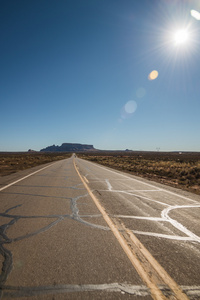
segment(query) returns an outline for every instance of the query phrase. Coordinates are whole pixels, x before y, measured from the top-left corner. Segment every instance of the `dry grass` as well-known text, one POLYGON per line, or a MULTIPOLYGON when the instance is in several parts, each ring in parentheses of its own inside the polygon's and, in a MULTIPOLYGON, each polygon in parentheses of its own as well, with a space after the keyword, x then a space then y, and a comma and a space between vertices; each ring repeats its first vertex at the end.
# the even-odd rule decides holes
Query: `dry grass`
MULTIPOLYGON (((200 153, 173 153, 151 152, 88 152, 83 153, 79 153, 78 156, 91 161, 136 175, 152 180, 173 186, 199 194, 200 194, 200 153)), ((43 164, 71 157, 72 153, 59 153, 29 152, 31 153, 26 152, 22 153, 0 153, 0 176, 4 176, 22 170, 43 164)))
POLYGON ((97 163, 130 173, 139 176, 162 183, 177 187, 186 190, 199 194, 200 194, 200 153, 173 153, 151 152, 97 152, 92 154, 82 153, 81 157, 97 163))
POLYGON ((0 153, 0 176, 3 176, 8 175, 15 172, 33 167, 43 164, 63 159, 68 158, 73 154, 69 153, 43 153, 38 152, 10 153, 2 153, 4 152, 0 153))

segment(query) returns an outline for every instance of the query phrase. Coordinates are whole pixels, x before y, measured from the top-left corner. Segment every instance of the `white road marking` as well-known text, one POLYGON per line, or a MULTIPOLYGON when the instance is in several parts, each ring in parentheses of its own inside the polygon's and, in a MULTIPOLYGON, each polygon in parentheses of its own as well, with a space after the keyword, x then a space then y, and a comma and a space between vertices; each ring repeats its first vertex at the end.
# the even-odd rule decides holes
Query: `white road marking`
POLYGON ((57 294, 63 293, 84 292, 102 291, 109 292, 116 292, 125 294, 125 293, 133 295, 142 297, 150 295, 150 293, 149 289, 145 286, 141 285, 142 286, 133 285, 125 283, 112 283, 108 284, 84 284, 78 285, 80 284, 74 285, 67 284, 51 286, 28 287, 22 287, 4 286, 3 289, 5 293, 9 293, 9 295, 21 293, 19 294, 23 296, 28 296, 30 292, 32 296, 36 295, 57 294))
POLYGON ((199 237, 193 233, 184 226, 175 220, 169 217, 168 215, 169 211, 174 210, 172 209, 183 208, 200 207, 200 205, 185 205, 181 206, 172 206, 163 210, 161 214, 162 214, 162 218, 150 217, 146 217, 123 215, 115 215, 115 217, 120 218, 134 219, 151 221, 162 222, 168 222, 171 224, 180 231, 184 233, 187 236, 185 237, 174 235, 169 235, 157 233, 139 231, 135 230, 131 230, 133 233, 141 235, 153 236, 156 237, 169 239, 187 241, 191 241, 200 242, 200 237, 199 237))
POLYGON ((156 279, 160 278, 160 283, 163 281, 174 293, 177 300, 189 299, 183 292, 180 287, 161 266, 144 246, 131 231, 124 226, 123 223, 118 223, 117 219, 115 221, 110 218, 105 209, 101 204, 90 188, 84 180, 82 176, 78 170, 74 160, 74 167, 90 196, 93 200, 99 210, 102 214, 104 219, 108 225, 121 246, 128 257, 133 266, 136 270, 141 278, 146 284, 150 288, 152 298, 155 300, 167 299, 158 286, 158 283, 152 275, 152 272, 156 271, 156 279), (146 267, 145 261, 147 261, 149 265, 147 269, 146 267), (119 232, 122 230, 123 234, 119 232))
POLYGON ((169 222, 171 221, 162 218, 154 217, 142 217, 138 216, 124 215, 114 215, 114 217, 121 218, 127 218, 134 219, 145 220, 152 221, 161 222, 159 221, 164 222, 169 222))
POLYGON ((176 240, 195 241, 199 243, 200 243, 200 237, 196 235, 180 223, 177 221, 169 217, 169 215, 168 215, 171 210, 185 208, 195 208, 200 207, 200 204, 197 205, 184 205, 170 206, 164 209, 161 213, 161 218, 147 217, 140 216, 118 215, 115 217, 124 218, 135 219, 152 221, 163 222, 168 222, 177 229, 186 235, 186 237, 179 236, 175 235, 175 236, 149 232, 137 231, 133 230, 131 231, 137 234, 151 236, 176 240))
MULTIPOLYGON (((130 216, 117 216, 120 218, 130 218, 134 219, 154 221, 161 222, 168 222, 174 227, 187 236, 168 235, 157 233, 150 232, 136 231, 131 231, 137 234, 144 235, 152 236, 160 238, 187 241, 194 241, 200 243, 200 237, 196 235, 180 223, 177 221, 169 217, 168 213, 172 210, 175 209, 185 208, 200 207, 198 202, 189 198, 167 190, 160 188, 158 190, 154 185, 146 183, 136 179, 126 176, 128 175, 121 174, 113 170, 108 169, 97 164, 95 164, 97 167, 126 178, 126 179, 135 181, 143 184, 149 186, 156 188, 157 189, 151 190, 138 190, 139 193, 143 191, 148 192, 152 191, 161 192, 165 192, 171 194, 175 196, 194 203, 194 205, 176 205, 172 206, 168 204, 140 195, 133 193, 136 191, 126 190, 127 191, 121 190, 114 190, 111 184, 109 179, 105 179, 106 184, 109 190, 101 190, 106 192, 119 193, 126 194, 132 196, 139 197, 142 199, 160 204, 160 205, 167 206, 161 213, 161 217, 159 218, 148 217, 130 216)), ((114 181, 118 181, 115 178, 114 181)))
POLYGON ((160 190, 156 190, 158 189, 154 190, 141 190, 137 189, 139 190, 135 189, 130 189, 132 190, 125 190, 128 192, 160 192, 160 190))
POLYGON ((139 195, 129 192, 121 190, 116 190, 110 189, 112 190, 99 190, 101 191, 110 192, 117 193, 121 193, 137 197, 144 199, 148 201, 154 202, 164 206, 169 206, 169 204, 164 203, 150 198, 140 195, 139 195))
POLYGON ((40 172, 45 169, 50 167, 56 163, 55 161, 53 164, 52 162, 52 164, 42 168, 32 173, 17 180, 1 188, 0 187, 0 191, 1 191, 19 182, 39 172, 40 172))
MULTIPOLYGON (((83 285, 73 284, 75 285, 66 284, 50 286, 25 287, 21 286, 20 287, 10 286, 3 286, 2 289, 4 293, 11 297, 15 297, 18 296, 18 298, 29 297, 31 292, 32 296, 42 295, 59 294, 81 292, 91 292, 95 291, 116 292, 123 294, 127 293, 133 296, 141 297, 150 296, 150 291, 146 286, 142 285, 133 285, 125 283, 104 283, 102 284, 87 284, 83 285)), ((200 296, 200 286, 185 286, 181 286, 181 288, 188 296, 192 297, 196 297, 200 296)), ((165 285, 159 287, 165 293, 169 295, 169 291, 165 285)))
MULTIPOLYGON (((157 233, 140 231, 136 230, 131 230, 133 233, 141 235, 152 236, 160 238, 170 239, 174 240, 189 241, 198 241, 196 237, 193 236, 194 234, 190 232, 190 235, 187 234, 188 233, 188 229, 186 234, 186 231, 187 230, 180 230, 180 227, 175 226, 172 221, 166 218, 147 217, 132 216, 126 215, 116 215, 113 217, 121 218, 134 219, 151 221, 160 222, 168 222, 170 223, 179 230, 183 232, 183 233, 187 235, 186 237, 174 235, 170 235, 157 233)), ((185 226, 184 229, 186 229, 185 226)))
POLYGON ((111 191, 113 190, 111 185, 108 179, 105 180, 108 187, 108 190, 111 191))
MULTIPOLYGON (((171 191, 169 191, 163 188, 157 188, 155 185, 144 182, 141 180, 130 177, 124 174, 122 174, 119 172, 117 172, 108 168, 98 165, 100 164, 95 164, 96 167, 100 168, 109 172, 112 173, 116 174, 127 179, 135 181, 140 183, 157 189, 176 196, 177 197, 196 203, 198 202, 187 197, 183 196, 171 191)), ((87 162, 93 164, 95 163, 87 162)))
POLYGON ((152 236, 160 238, 162 238, 174 240, 189 241, 194 241, 194 239, 190 237, 184 237, 180 236, 163 234, 150 232, 146 232, 134 230, 131 230, 133 233, 141 235, 152 236))
POLYGON ((200 237, 194 234, 194 233, 187 229, 187 228, 177 221, 169 217, 169 215, 168 215, 171 210, 183 208, 193 208, 200 207, 200 205, 184 205, 180 206, 180 205, 178 206, 171 206, 167 208, 162 211, 161 215, 164 219, 169 220, 172 225, 176 228, 181 231, 186 235, 188 236, 193 240, 199 243, 200 243, 200 237))
POLYGON ((200 286, 181 286, 181 287, 185 293, 189 296, 197 297, 199 296, 200 298, 200 286))

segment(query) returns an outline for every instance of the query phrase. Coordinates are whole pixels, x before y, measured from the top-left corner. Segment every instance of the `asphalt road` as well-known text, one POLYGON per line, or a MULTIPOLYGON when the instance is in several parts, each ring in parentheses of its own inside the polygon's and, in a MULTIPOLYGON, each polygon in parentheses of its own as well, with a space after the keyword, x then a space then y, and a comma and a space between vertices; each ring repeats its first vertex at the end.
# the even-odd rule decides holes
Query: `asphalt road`
POLYGON ((113 170, 78 158, 74 156, 72 158, 21 172, 5 177, 0 178, 0 261, 2 268, 0 277, 1 283, 1 299, 130 299, 200 299, 200 197, 195 195, 113 170))

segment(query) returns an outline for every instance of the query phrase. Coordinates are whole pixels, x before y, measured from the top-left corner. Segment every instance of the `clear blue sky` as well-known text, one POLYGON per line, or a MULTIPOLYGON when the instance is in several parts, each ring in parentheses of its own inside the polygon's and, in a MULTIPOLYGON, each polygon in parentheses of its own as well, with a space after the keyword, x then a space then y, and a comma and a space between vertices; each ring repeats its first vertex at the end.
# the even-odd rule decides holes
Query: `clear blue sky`
POLYGON ((51 144, 59 145, 65 142, 93 144, 96 149, 115 149, 150 150, 170 151, 174 150, 187 151, 200 151, 200 21, 191 16, 191 9, 200 11, 200 1, 167 0, 38 0, 0 0, 0 34, 1 38, 0 57, 0 151, 26 151, 30 149, 39 150, 51 144), (186 42, 178 45, 173 39, 174 33, 181 28, 187 29, 189 38, 186 42), (154 80, 149 80, 148 76, 154 70, 158 71, 158 77, 154 80))

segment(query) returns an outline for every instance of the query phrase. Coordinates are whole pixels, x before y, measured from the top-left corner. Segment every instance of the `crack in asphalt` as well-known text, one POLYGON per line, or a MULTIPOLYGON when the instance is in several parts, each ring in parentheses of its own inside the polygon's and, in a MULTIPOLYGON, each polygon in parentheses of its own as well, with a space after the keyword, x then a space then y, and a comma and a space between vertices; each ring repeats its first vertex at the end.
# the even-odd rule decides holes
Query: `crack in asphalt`
MULTIPOLYGON (((12 252, 6 248, 6 245, 22 240, 27 239, 49 230, 56 225, 66 219, 70 219, 93 228, 103 230, 111 230, 107 227, 91 223, 83 219, 89 219, 102 217, 102 214, 90 214, 80 215, 79 210, 80 200, 88 196, 88 193, 83 194, 73 198, 67 197, 50 196, 46 195, 22 193, 2 192, 2 194, 13 195, 17 195, 62 199, 69 201, 70 205, 70 213, 61 215, 60 214, 48 215, 18 215, 13 213, 14 210, 24 206, 20 204, 11 207, 0 213, 0 217, 7 219, 4 224, 0 226, 0 254, 3 258, 2 269, 0 275, 0 297, 5 296, 11 298, 28 297, 42 295, 78 292, 92 292, 96 291, 115 292, 123 294, 127 293, 136 296, 140 296, 142 297, 150 295, 149 289, 145 286, 138 286, 127 284, 128 283, 92 284, 80 285, 76 284, 72 285, 68 284, 47 286, 36 286, 30 287, 16 286, 7 286, 6 281, 12 270, 13 264, 13 259, 12 252), (39 219, 49 219, 50 223, 43 227, 27 234, 12 238, 10 238, 7 231, 11 227, 15 225, 18 221, 24 219, 22 220, 39 219)), ((119 193, 136 197, 139 199, 154 202, 165 207, 160 218, 147 217, 131 216, 116 215, 119 219, 124 218, 131 218, 144 219, 151 221, 164 221, 170 223, 175 227, 177 227, 177 222, 168 216, 169 211, 176 208, 180 208, 183 206, 171 206, 167 204, 145 196, 136 194, 136 191, 132 190, 125 191, 121 190, 115 190, 109 179, 105 179, 106 187, 106 192, 119 193)), ((73 182, 72 186, 65 187, 59 186, 47 186, 17 185, 20 186, 29 188, 68 189, 81 190, 85 191, 82 184, 73 184, 76 182, 73 182)), ((200 287, 189 287, 181 287, 189 296, 192 292, 195 295, 200 295, 200 287)), ((44 176, 67 179, 69 176, 55 176, 47 174, 39 174, 35 176, 44 176)), ((164 286, 159 286, 165 295, 169 295, 170 291, 164 286)), ((164 235, 160 235, 157 233, 152 233, 154 236, 166 238, 172 238, 171 236, 164 235)), ((149 233, 139 231, 135 233, 148 235, 149 233)), ((173 236, 174 239, 178 240, 179 236, 173 236)), ((70 180, 74 176, 70 176, 70 180)), ((105 190, 99 190, 102 192, 105 190)), ((51 173, 56 173, 55 171, 51 173)))
MULTIPOLYGON (((114 215, 120 219, 127 218, 132 219, 145 220, 150 221, 170 223, 172 226, 183 234, 183 236, 175 234, 164 234, 153 232, 147 232, 136 230, 130 230, 134 233, 140 235, 152 236, 156 237, 180 241, 187 241, 200 243, 200 237, 195 234, 189 230, 179 222, 169 217, 169 213, 174 210, 185 208, 196 208, 200 207, 199 203, 188 198, 184 199, 185 200, 193 201, 194 204, 182 205, 172 205, 156 200, 152 198, 135 193, 135 190, 130 191, 126 191, 117 189, 117 190, 113 187, 109 179, 104 180, 106 187, 107 185, 107 190, 101 190, 99 191, 121 194, 129 195, 134 197, 135 199, 148 201, 149 203, 153 202, 161 205, 167 207, 161 210, 159 218, 155 217, 148 216, 146 217, 142 216, 120 215, 114 215)), ((173 233, 169 228, 165 226, 166 230, 167 230, 173 233)), ((137 191, 140 192, 140 190, 137 191)))
MULTIPOLYGON (((28 216, 24 215, 16 215, 11 212, 15 209, 23 206, 22 203, 9 208, 2 213, 0 213, 0 217, 11 219, 9 222, 4 224, 0 226, 0 254, 3 258, 2 268, 0 276, 0 299, 5 288, 5 284, 7 279, 9 275, 12 270, 13 265, 13 261, 12 252, 5 247, 5 245, 32 237, 48 230, 60 222, 67 218, 81 223, 84 225, 89 226, 96 229, 105 230, 111 230, 107 227, 91 223, 87 221, 83 220, 83 218, 89 218, 87 217, 93 218, 100 217, 100 215, 82 215, 84 216, 79 215, 78 200, 87 197, 88 195, 87 193, 73 198, 63 197, 58 197, 42 195, 38 195, 18 193, 2 193, 4 194, 18 194, 36 196, 41 197, 45 197, 65 199, 70 201, 71 214, 67 214, 61 215, 58 214, 54 215, 32 215, 28 216), (49 224, 33 232, 20 236, 13 238, 9 238, 7 231, 8 229, 21 219, 42 219, 40 218, 47 219, 56 219, 49 224)), ((69 187, 73 189, 81 190, 79 183, 78 185, 69 187)))
POLYGON ((105 230, 110 230, 109 228, 104 226, 92 224, 82 219, 79 214, 79 210, 77 206, 77 200, 88 195, 88 194, 83 195, 85 196, 80 196, 73 198, 72 198, 71 202, 72 218, 73 219, 80 222, 80 223, 90 226, 100 229, 105 230))

